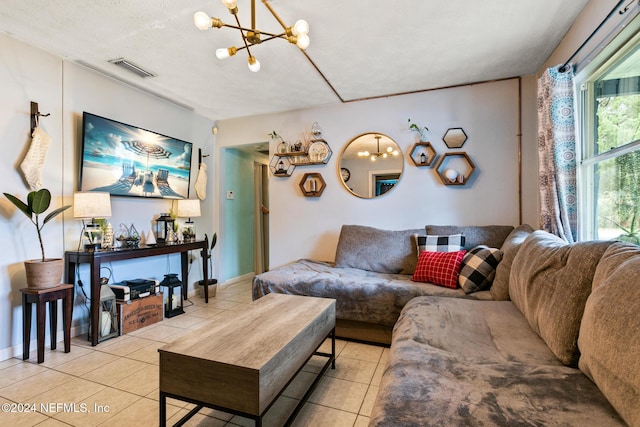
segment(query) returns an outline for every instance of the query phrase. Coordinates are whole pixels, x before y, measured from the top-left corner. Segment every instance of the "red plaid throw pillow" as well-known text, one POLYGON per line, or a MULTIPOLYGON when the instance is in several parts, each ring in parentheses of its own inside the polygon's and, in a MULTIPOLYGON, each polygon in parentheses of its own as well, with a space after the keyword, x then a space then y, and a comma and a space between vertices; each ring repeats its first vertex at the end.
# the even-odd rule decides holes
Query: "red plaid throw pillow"
POLYGON ((418 262, 412 280, 419 282, 426 282, 450 288, 456 289, 458 284, 458 276, 461 266, 462 260, 466 252, 465 250, 454 252, 436 252, 422 251, 419 256, 418 262))

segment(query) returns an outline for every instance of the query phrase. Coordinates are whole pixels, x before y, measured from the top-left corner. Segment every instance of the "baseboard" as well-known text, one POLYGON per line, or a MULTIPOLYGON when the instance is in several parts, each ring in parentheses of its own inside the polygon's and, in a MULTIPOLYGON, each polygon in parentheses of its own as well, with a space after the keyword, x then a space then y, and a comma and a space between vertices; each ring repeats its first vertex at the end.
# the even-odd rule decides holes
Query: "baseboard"
POLYGON ((229 279, 223 282, 218 282, 219 289, 223 289, 226 287, 239 282, 250 280, 255 276, 255 272, 251 272, 246 274, 229 279))
MULTIPOLYGON (((23 350, 23 343, 19 343, 18 345, 0 350, 0 362, 13 358, 22 358, 23 350)), ((71 328, 71 338, 88 333, 88 324, 80 325, 71 328)), ((64 331, 60 329, 57 333, 57 338, 56 347, 64 349, 64 331)), ((37 350, 37 339, 33 338, 30 342, 30 351, 37 350)), ((50 349, 50 335, 45 335, 45 349, 50 349)))

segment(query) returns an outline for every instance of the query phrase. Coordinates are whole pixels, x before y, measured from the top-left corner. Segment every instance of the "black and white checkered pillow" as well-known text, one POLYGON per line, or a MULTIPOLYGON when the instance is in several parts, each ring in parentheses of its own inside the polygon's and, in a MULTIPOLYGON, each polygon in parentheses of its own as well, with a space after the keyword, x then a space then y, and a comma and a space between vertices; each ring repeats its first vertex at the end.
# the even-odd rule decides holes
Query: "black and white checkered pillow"
POLYGON ((461 234, 456 234, 454 235, 443 236, 435 235, 416 235, 418 250, 418 254, 423 251, 434 252, 456 252, 463 249, 465 242, 465 237, 461 234))
POLYGON ((489 289, 495 276, 496 268, 501 260, 503 255, 501 250, 494 248, 488 248, 487 246, 481 245, 472 249, 465 254, 459 274, 458 281, 458 285, 463 289, 466 294, 489 289))

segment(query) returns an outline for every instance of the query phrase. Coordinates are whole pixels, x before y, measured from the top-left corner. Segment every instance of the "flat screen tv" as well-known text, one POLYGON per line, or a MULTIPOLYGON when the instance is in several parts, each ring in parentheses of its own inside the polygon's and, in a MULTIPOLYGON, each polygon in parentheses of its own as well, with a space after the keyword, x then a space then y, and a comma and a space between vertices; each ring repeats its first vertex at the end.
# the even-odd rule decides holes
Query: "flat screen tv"
POLYGON ((79 186, 79 191, 105 191, 114 196, 128 196, 150 198, 188 199, 189 195, 192 147, 192 143, 180 140, 92 114, 83 112, 82 147, 79 186))

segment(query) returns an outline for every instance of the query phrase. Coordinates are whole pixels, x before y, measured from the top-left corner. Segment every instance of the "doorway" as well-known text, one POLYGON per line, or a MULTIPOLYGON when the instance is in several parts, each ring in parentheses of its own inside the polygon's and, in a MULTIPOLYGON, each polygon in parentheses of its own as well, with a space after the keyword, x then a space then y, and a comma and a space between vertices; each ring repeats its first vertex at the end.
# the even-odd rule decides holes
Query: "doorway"
POLYGON ((268 205, 268 155, 263 152, 260 145, 253 144, 249 145, 224 148, 224 166, 222 196, 222 237, 221 242, 224 255, 221 259, 224 279, 230 280, 265 271, 268 267, 268 205))
POLYGON ((268 270, 269 266, 269 204, 268 181, 268 169, 267 165, 254 161, 254 260, 254 271, 257 275, 268 270))

